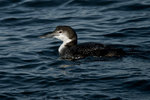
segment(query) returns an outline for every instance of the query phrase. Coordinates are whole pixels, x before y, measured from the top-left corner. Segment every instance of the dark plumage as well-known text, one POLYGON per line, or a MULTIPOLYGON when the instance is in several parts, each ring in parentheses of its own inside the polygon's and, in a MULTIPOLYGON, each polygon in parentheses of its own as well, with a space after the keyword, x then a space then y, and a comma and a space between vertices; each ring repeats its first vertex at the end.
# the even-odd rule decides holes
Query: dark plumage
POLYGON ((108 57, 112 57, 116 56, 119 57, 125 55, 125 53, 122 49, 118 48, 114 48, 110 46, 106 46, 102 44, 98 43, 90 42, 85 43, 77 44, 77 36, 75 31, 69 26, 57 26, 55 30, 53 30, 55 31, 49 34, 47 34, 41 37, 54 37, 59 39, 63 41, 63 43, 59 48, 59 53, 62 58, 67 59, 77 59, 84 58, 90 56, 94 56, 101 57, 103 56, 108 57))
POLYGON ((82 43, 78 45, 69 46, 65 45, 67 46, 63 49, 63 53, 59 54, 63 57, 61 58, 68 59, 77 59, 84 58, 88 56, 101 57, 103 56, 108 57, 119 57, 125 55, 125 53, 122 49, 118 48, 115 48, 103 45, 103 44, 91 42, 86 42, 88 43, 82 43))

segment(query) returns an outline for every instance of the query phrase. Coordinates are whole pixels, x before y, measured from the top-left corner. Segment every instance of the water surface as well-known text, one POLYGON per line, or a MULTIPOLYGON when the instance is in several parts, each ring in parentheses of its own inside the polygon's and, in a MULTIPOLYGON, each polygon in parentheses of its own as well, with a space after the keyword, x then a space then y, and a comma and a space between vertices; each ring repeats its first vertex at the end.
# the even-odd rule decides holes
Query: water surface
POLYGON ((0 3, 0 76, 0 99, 3 100, 72 100, 150 100, 150 50, 149 52, 150 44, 150 0, 1 0, 0 3), (79 40, 78 42, 81 43, 90 41, 94 42, 98 42, 106 44, 112 44, 129 52, 130 51, 135 53, 118 59, 101 59, 89 58, 76 61, 69 61, 60 59, 57 50, 61 42, 55 39, 41 39, 37 37, 47 32, 54 30, 57 25, 68 25, 74 28, 77 32, 79 40))

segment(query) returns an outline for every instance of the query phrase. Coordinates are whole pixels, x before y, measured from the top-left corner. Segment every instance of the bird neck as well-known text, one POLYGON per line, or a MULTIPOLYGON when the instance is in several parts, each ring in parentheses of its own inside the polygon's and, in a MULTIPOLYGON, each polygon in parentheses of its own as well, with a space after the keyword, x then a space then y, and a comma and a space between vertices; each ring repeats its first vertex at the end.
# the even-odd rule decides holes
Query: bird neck
POLYGON ((69 39, 71 40, 63 41, 63 42, 59 48, 58 50, 60 54, 62 53, 65 48, 67 48, 77 45, 77 40, 73 40, 69 39))

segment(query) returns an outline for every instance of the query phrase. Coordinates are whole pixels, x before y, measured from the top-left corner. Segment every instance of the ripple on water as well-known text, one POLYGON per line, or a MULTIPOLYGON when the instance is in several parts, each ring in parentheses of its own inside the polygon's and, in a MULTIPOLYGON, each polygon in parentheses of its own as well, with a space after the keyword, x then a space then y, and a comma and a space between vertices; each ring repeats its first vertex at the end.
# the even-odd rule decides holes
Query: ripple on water
POLYGON ((92 1, 88 0, 84 1, 86 0, 72 0, 74 1, 69 4, 76 4, 82 6, 108 6, 118 2, 117 0, 116 1, 112 0, 107 0, 109 1, 103 0, 99 0, 101 1, 95 0, 92 1))
POLYGON ((1 0, 0 3, 0 7, 6 7, 18 2, 22 1, 20 0, 10 0, 12 1, 1 0))
POLYGON ((130 2, 128 4, 128 2, 120 4, 118 4, 115 6, 113 6, 109 8, 102 10, 105 11, 112 11, 116 10, 123 11, 144 11, 142 10, 148 11, 150 9, 150 5, 149 4, 135 3, 136 2, 132 3, 132 1, 130 2))
POLYGON ((87 100, 85 99, 95 100, 150 100, 150 85, 149 74, 150 70, 149 66, 150 52, 149 48, 150 40, 149 38, 150 28, 149 24, 150 20, 149 15, 150 5, 149 0, 76 0, 0 0, 0 51, 0 99, 5 100, 52 100, 56 99, 69 100, 87 100), (68 25, 73 27, 77 31, 79 39, 79 43, 91 41, 110 44, 110 46, 121 48, 132 55, 127 55, 121 58, 102 58, 91 57, 75 61, 69 61, 59 58, 58 49, 62 42, 54 39, 41 39, 37 37, 44 33, 52 30, 59 25, 68 25))
POLYGON ((21 6, 28 7, 34 8, 32 7, 37 8, 44 8, 42 7, 46 8, 44 7, 50 7, 57 6, 63 3, 64 2, 66 2, 66 0, 60 0, 62 1, 56 0, 55 1, 53 0, 49 1, 45 0, 36 0, 38 1, 31 0, 33 1, 28 1, 21 4, 21 6))
POLYGON ((129 89, 137 90, 144 91, 145 93, 145 91, 150 93, 150 80, 148 79, 142 79, 140 80, 133 80, 125 82, 122 84, 123 86, 129 89))

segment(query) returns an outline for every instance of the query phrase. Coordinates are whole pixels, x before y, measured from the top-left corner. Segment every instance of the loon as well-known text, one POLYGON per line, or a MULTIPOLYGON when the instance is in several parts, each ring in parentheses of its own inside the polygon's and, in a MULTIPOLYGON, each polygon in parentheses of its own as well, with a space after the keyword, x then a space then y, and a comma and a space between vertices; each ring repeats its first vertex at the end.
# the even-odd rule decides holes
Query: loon
POLYGON ((84 58, 89 56, 96 57, 119 57, 125 55, 125 52, 120 48, 116 48, 109 46, 98 43, 93 42, 89 42, 78 44, 77 43, 77 35, 74 29, 69 26, 57 26, 55 30, 53 32, 49 32, 45 34, 40 36, 40 38, 51 38, 53 37, 58 39, 62 41, 63 41, 63 42, 59 48, 58 50, 59 52, 59 56, 60 54, 61 58, 65 59, 69 59, 74 60, 84 58))

